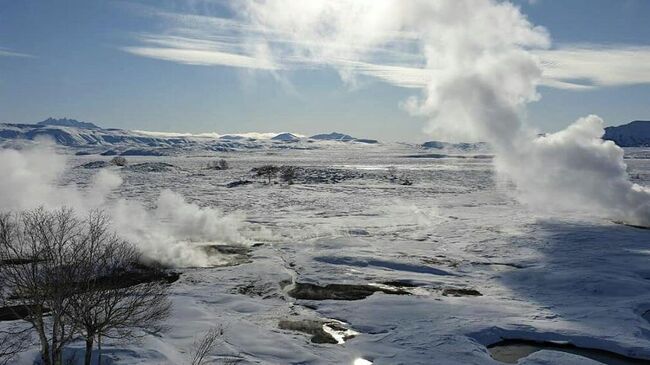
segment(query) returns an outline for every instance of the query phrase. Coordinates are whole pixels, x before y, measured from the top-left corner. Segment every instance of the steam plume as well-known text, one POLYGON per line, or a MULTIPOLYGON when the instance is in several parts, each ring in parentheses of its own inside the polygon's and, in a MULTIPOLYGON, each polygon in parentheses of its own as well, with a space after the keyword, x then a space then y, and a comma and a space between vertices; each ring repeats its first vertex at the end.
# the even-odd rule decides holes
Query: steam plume
POLYGON ((65 206, 73 208, 81 215, 93 209, 103 209, 111 216, 114 229, 120 236, 136 245, 147 258, 167 265, 183 267, 190 266, 209 266, 223 263, 223 259, 209 254, 199 246, 207 244, 249 244, 253 238, 263 238, 265 233, 245 223, 243 216, 235 214, 227 215, 214 208, 203 208, 185 201, 182 196, 169 190, 160 192, 155 209, 146 209, 140 202, 122 199, 108 200, 107 195, 122 184, 122 179, 115 171, 102 169, 93 178, 89 189, 80 189, 75 185, 61 186, 58 181, 66 171, 66 158, 41 144, 37 147, 20 150, 8 149, 0 150, 0 170, 4 174, 0 182, 0 205, 3 211, 18 211, 42 206, 51 209, 65 206))
POLYGON ((515 5, 494 0, 317 0, 298 2, 287 0, 248 0, 237 8, 242 18, 265 31, 265 39, 250 39, 251 44, 264 42, 272 63, 292 62, 299 59, 315 63, 326 63, 338 69, 343 79, 349 81, 354 79, 355 65, 369 63, 383 53, 406 51, 413 54, 413 47, 422 56, 428 77, 421 95, 409 98, 402 104, 410 113, 427 116, 430 120, 429 132, 445 139, 482 140, 491 143, 496 155, 495 165, 498 172, 512 180, 517 186, 520 199, 534 207, 548 209, 581 209, 633 224, 650 226, 650 190, 629 182, 621 149, 611 142, 602 141, 603 121, 595 115, 582 118, 564 130, 544 137, 538 137, 536 131, 525 124, 525 105, 539 99, 536 88, 542 78, 542 69, 533 51, 550 47, 550 37, 545 29, 531 24, 515 5))

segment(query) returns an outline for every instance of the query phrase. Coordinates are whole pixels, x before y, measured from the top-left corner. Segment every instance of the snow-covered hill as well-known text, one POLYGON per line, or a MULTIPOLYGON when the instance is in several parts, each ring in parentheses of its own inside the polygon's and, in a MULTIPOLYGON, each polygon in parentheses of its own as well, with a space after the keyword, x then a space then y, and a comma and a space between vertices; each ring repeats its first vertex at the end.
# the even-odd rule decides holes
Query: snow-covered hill
POLYGON ((321 134, 315 135, 310 137, 310 139, 324 141, 352 142, 357 142, 371 144, 375 144, 379 142, 377 140, 358 138, 353 137, 349 135, 336 132, 334 132, 327 134, 321 134))
POLYGON ((338 133, 314 136, 310 139, 291 133, 255 133, 220 135, 215 133, 203 134, 165 133, 102 128, 92 123, 82 122, 72 119, 49 119, 35 124, 24 124, 8 123, 0 124, 0 146, 19 141, 32 141, 42 139, 50 139, 59 145, 74 148, 80 154, 129 155, 139 155, 152 156, 173 154, 183 151, 199 150, 219 152, 259 149, 311 149, 320 148, 317 142, 326 141, 372 143, 378 143, 374 140, 359 139, 338 133))
POLYGON ((613 127, 609 127, 605 128, 605 132, 604 139, 613 141, 618 145, 622 147, 641 147, 650 146, 650 121, 634 121, 624 125, 613 127))

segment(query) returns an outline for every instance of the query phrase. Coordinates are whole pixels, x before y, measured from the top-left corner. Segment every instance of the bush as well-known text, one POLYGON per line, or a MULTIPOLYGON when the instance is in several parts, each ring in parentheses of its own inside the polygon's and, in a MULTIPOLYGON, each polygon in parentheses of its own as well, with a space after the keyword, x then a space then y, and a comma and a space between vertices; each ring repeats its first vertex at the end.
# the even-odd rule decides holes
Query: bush
POLYGON ((112 164, 118 166, 126 166, 127 164, 127 159, 121 156, 116 156, 109 162, 112 164))
POLYGON ((271 165, 266 165, 255 168, 254 167, 251 171, 254 175, 258 177, 262 177, 267 179, 267 183, 270 184, 273 178, 277 176, 279 169, 277 166, 271 165))
POLYGON ((298 169, 294 166, 282 166, 280 169, 280 179, 290 185, 291 185, 295 182, 294 181, 297 176, 298 169))
POLYGON ((229 165, 225 159, 221 159, 217 161, 212 161, 208 162, 207 167, 207 169, 218 170, 225 170, 229 169, 229 165))

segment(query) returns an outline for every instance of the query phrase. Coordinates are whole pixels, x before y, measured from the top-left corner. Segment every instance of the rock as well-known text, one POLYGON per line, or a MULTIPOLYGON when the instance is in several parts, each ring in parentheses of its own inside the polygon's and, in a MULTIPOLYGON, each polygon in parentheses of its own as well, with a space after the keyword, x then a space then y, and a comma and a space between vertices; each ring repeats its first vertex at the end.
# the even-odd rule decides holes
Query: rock
POLYGON ((311 342, 325 344, 339 344, 343 343, 347 340, 356 337, 358 333, 348 328, 341 322, 333 320, 311 319, 299 319, 295 320, 281 320, 278 325, 280 329, 304 333, 312 336, 311 338, 311 342))
POLYGON ((312 335, 311 342, 316 343, 338 344, 337 340, 323 329, 324 321, 304 319, 302 320, 297 320, 293 321, 287 320, 281 320, 278 325, 280 329, 305 333, 311 335, 312 335))
POLYGON ((249 180, 238 180, 240 181, 235 181, 231 182, 226 185, 227 188, 232 188, 247 185, 252 184, 253 182, 249 180))

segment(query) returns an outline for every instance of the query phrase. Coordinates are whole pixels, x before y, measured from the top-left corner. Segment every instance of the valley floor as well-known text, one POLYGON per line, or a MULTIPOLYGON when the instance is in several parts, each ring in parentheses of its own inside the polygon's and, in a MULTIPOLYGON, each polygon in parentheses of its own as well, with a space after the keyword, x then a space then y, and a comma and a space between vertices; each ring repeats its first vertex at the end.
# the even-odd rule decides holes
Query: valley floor
MULTIPOLYGON (((220 250, 218 262, 233 265, 204 268, 180 267, 181 279, 172 285, 173 312, 164 335, 148 335, 139 343, 111 343, 103 349, 111 364, 185 364, 194 338, 217 325, 225 331, 212 359, 215 363, 272 364, 497 364, 498 350, 487 348, 505 339, 567 342, 578 347, 604 350, 609 353, 569 351, 561 347, 499 358, 524 364, 650 364, 650 232, 581 213, 546 215, 533 212, 517 202, 510 185, 495 178, 490 157, 407 158, 423 152, 409 146, 381 145, 298 151, 225 153, 217 156, 226 158, 231 168, 221 171, 204 169, 216 155, 131 158, 128 163, 165 162, 174 166, 160 171, 115 168, 126 181, 112 196, 139 200, 151 205, 162 188, 174 190, 200 206, 214 206, 228 213, 239 212, 247 226, 259 228, 259 236, 250 236, 246 250, 220 250), (250 177, 249 169, 265 164, 300 166, 311 173, 309 180, 267 185, 250 177), (228 188, 227 183, 247 178, 254 183, 228 188)), ((632 178, 639 184, 650 185, 650 159, 640 158, 627 160, 632 178)), ((96 170, 73 168, 68 180, 84 185, 96 170)), ((70 167, 99 159, 96 155, 71 158, 70 167)), ((33 352, 23 355, 22 363, 31 364, 33 352)), ((83 353, 81 342, 69 350, 83 353)))

